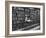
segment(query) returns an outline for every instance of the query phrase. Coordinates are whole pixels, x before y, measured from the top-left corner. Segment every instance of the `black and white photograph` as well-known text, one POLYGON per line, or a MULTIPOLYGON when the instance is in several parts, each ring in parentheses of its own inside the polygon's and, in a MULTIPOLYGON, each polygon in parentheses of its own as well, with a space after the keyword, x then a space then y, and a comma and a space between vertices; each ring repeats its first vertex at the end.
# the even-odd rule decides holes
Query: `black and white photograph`
POLYGON ((22 31, 35 30, 40 30, 40 8, 30 7, 14 7, 13 5, 12 10, 12 31, 22 31))

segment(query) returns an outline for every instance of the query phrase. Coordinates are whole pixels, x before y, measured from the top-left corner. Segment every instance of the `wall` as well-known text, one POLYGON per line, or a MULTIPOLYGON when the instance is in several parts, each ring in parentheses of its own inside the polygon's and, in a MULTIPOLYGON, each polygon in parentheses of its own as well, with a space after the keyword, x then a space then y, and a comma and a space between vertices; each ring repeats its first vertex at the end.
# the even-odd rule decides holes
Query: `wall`
MULTIPOLYGON (((0 38, 6 38, 4 37, 5 35, 5 9, 4 11, 5 7, 5 0, 0 0, 0 38)), ((22 1, 26 2, 24 1, 29 2, 36 2, 45 3, 45 7, 46 5, 46 0, 11 0, 14 1, 22 1)), ((45 35, 36 36, 32 36, 22 37, 16 37, 17 38, 46 38, 46 25, 45 28, 45 35)), ((46 20, 45 21, 45 26, 46 24, 46 20)), ((46 6, 45 9, 46 11, 46 6)), ((44 18, 46 19, 46 17, 44 18)), ((7 1, 8 0, 6 0, 6 1, 7 1)), ((46 13, 45 14, 46 16, 46 13)), ((12 38, 13 38, 13 37, 12 36, 12 38)), ((14 37, 14 38, 15 38, 15 37, 14 37)))

